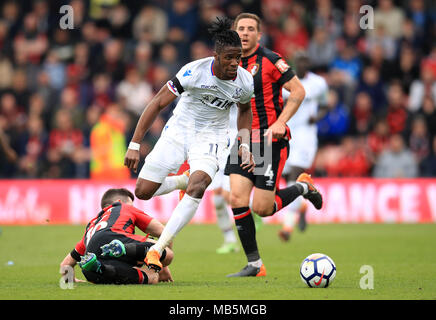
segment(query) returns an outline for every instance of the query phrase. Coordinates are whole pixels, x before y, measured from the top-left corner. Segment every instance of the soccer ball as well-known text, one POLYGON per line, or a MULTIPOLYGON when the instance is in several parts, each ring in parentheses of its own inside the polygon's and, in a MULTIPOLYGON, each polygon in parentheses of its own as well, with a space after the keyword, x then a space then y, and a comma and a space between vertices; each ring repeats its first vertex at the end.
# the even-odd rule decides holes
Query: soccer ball
POLYGON ((300 267, 300 274, 302 281, 310 287, 316 287, 323 288, 327 287, 331 284, 334 279, 336 275, 336 267, 332 259, 326 255, 319 253, 315 253, 308 256, 302 263, 300 267))

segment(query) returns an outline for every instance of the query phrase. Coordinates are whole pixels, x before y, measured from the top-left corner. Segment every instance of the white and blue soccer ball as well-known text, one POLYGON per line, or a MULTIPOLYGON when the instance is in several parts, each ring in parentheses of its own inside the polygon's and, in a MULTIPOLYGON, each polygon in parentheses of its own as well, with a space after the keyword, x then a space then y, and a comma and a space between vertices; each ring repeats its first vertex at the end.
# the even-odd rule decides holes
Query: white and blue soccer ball
POLYGON ((300 267, 300 274, 302 281, 310 287, 326 288, 332 283, 335 278, 336 274, 336 267, 332 259, 326 255, 321 253, 315 253, 308 256, 302 263, 300 267))

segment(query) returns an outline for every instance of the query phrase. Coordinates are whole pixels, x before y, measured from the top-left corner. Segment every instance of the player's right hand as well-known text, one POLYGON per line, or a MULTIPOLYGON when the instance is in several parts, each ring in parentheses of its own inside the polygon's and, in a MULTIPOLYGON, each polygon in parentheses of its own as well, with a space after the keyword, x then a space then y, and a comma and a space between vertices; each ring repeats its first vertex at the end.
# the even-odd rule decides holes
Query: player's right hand
POLYGON ((128 168, 132 170, 136 173, 140 159, 140 155, 139 151, 130 149, 127 149, 127 151, 124 160, 124 165, 128 167, 128 168))

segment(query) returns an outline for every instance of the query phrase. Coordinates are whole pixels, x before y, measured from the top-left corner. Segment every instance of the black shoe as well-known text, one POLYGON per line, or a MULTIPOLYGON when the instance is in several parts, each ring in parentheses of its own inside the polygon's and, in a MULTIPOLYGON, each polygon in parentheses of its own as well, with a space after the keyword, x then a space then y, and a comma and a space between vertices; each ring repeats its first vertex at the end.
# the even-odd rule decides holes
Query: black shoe
POLYGON ((243 268, 242 270, 237 273, 227 275, 227 277, 252 277, 250 276, 257 277, 266 276, 266 269, 264 265, 262 264, 263 265, 259 268, 252 266, 248 265, 243 268))

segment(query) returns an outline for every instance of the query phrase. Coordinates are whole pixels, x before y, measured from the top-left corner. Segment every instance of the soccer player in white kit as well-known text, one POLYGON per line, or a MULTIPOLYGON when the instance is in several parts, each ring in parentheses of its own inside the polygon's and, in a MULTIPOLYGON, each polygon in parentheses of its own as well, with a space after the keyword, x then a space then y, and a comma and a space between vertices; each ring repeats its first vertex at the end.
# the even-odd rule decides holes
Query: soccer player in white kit
MULTIPOLYGON (((317 129, 316 123, 326 114, 327 108, 327 100, 328 86, 324 78, 309 71, 310 61, 305 52, 300 51, 295 54, 295 70, 306 92, 305 98, 297 111, 294 115, 287 123, 291 131, 292 138, 289 143, 290 145, 290 155, 287 160, 282 174, 286 179, 288 184, 294 183, 299 175, 311 168, 316 155, 318 146, 317 129)), ((291 203, 284 215, 283 227, 279 232, 279 236, 284 242, 289 240, 298 217, 299 217, 299 228, 303 231, 306 226, 305 214, 307 205, 304 199, 300 196, 291 203)), ((284 101, 289 96, 289 92, 284 88, 282 92, 284 101)))
POLYGON ((176 189, 186 189, 186 193, 173 212, 156 244, 151 247, 146 256, 145 264, 159 272, 162 267, 160 257, 163 250, 192 218, 196 211, 205 191, 219 169, 218 155, 224 152, 228 145, 229 109, 234 104, 238 105, 238 132, 241 142, 238 153, 243 159, 241 166, 253 172, 255 164, 249 148, 249 143, 252 120, 250 100, 253 94, 254 86, 252 74, 239 66, 242 53, 240 38, 236 32, 231 30, 231 21, 227 19, 218 19, 209 30, 215 41, 214 56, 194 61, 184 66, 172 80, 168 81, 146 107, 139 120, 125 157, 125 166, 136 171, 139 161, 139 144, 159 112, 178 97, 180 97, 172 116, 165 126, 160 138, 151 152, 146 158, 137 180, 135 194, 138 198, 146 200, 154 196, 170 192, 176 189), (190 167, 190 175, 186 185, 186 175, 168 177, 169 173, 176 172, 186 159, 190 167))

